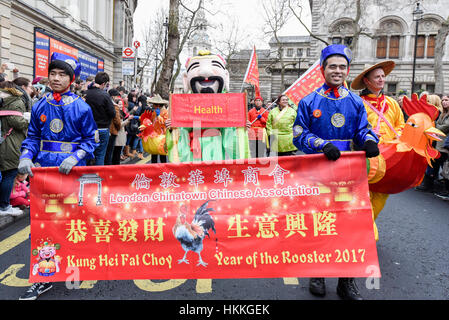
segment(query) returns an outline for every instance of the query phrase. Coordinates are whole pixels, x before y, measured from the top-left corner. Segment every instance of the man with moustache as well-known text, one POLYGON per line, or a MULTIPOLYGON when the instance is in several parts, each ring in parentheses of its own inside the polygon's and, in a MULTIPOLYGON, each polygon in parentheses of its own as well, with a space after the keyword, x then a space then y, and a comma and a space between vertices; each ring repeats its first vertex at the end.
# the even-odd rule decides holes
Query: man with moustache
MULTIPOLYGON (((395 66, 395 62, 391 60, 386 60, 371 66, 367 66, 364 71, 357 76, 351 84, 351 88, 355 90, 362 90, 360 95, 363 100, 367 114, 368 121, 372 126, 379 139, 379 143, 383 143, 389 141, 399 138, 405 125, 404 116, 398 102, 394 99, 385 95, 383 91, 385 84, 386 76, 390 74, 395 66)), ((370 197, 373 210, 375 220, 384 207, 389 195, 370 191, 370 197)))
MULTIPOLYGON (((343 45, 330 45, 322 50, 320 59, 321 69, 326 82, 319 88, 301 100, 298 106, 297 117, 293 126, 293 142, 297 148, 307 154, 323 153, 329 160, 338 161, 343 151, 352 151, 352 144, 359 150, 365 151, 367 157, 374 157, 379 154, 378 139, 368 123, 365 109, 362 99, 348 90, 344 85, 349 72, 349 67, 352 57, 350 49, 343 45)), ((353 300, 358 300, 362 299, 355 282, 354 278, 339 278, 337 292, 342 299, 353 300)), ((326 291, 324 278, 312 278, 309 285, 309 289, 312 294, 319 296, 324 296, 326 291)))

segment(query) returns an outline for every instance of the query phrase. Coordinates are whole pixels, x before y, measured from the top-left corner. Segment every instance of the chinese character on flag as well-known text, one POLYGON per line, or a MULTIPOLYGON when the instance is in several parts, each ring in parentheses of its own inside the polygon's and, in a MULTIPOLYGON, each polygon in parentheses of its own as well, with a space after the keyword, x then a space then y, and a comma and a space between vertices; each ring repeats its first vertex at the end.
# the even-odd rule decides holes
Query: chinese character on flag
POLYGON ((261 95, 260 93, 259 76, 258 62, 255 45, 254 46, 250 61, 244 78, 243 83, 247 83, 253 85, 254 85, 256 97, 260 97, 261 95))

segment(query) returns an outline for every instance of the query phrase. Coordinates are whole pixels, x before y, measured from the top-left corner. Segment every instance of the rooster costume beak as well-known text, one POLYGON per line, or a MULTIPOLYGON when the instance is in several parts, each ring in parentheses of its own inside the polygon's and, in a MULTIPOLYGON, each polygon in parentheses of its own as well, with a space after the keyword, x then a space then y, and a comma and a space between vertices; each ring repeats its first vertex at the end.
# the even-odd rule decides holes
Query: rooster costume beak
POLYGON ((443 139, 446 135, 441 131, 433 127, 424 131, 425 134, 430 140, 435 141, 442 141, 442 137, 443 139))

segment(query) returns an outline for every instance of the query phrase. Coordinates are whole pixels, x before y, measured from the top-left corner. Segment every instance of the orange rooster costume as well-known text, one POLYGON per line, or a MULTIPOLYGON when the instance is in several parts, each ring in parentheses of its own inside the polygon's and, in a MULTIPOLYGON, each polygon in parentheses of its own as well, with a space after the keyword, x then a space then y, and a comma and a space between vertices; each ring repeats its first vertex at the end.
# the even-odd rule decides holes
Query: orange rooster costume
MULTIPOLYGON (((412 102, 406 96, 403 103, 404 109, 410 119, 405 123, 402 111, 396 101, 382 93, 377 95, 362 91, 361 97, 364 101, 369 121, 380 140, 379 147, 381 153, 378 157, 369 159, 369 171, 368 176, 371 202, 373 210, 373 217, 375 221, 383 208, 390 194, 399 193, 420 184, 425 172, 428 163, 439 155, 437 151, 432 148, 432 141, 439 140, 438 135, 445 135, 434 127, 434 123, 439 111, 433 106, 427 103, 426 96, 419 101, 416 94, 412 96, 412 102)), ((380 68, 384 71, 385 77, 395 68, 395 63, 389 59, 367 68, 355 78, 351 86, 353 90, 358 90, 374 86, 367 77, 370 72, 380 68)), ((378 240, 377 226, 374 221, 375 235, 378 240)))
POLYGON ((378 157, 369 159, 368 170, 368 179, 374 219, 375 219, 382 209, 389 194, 397 194, 420 184, 424 176, 427 166, 431 164, 431 160, 439 157, 439 152, 431 146, 433 141, 441 141, 441 137, 445 137, 444 133, 434 127, 435 125, 434 121, 438 116, 438 111, 436 107, 427 103, 427 97, 423 96, 419 101, 416 94, 413 94, 411 102, 407 97, 404 97, 403 104, 403 108, 409 117, 399 138, 379 144, 380 154, 378 157))
MULTIPOLYGON (((154 155, 167 155, 166 138, 166 129, 165 122, 168 118, 168 108, 162 107, 158 115, 156 111, 145 111, 140 117, 140 121, 141 125, 139 128, 141 132, 138 136, 142 139, 143 149, 148 153, 154 155)), ((161 101, 161 105, 166 102, 157 94, 154 101, 161 101)))

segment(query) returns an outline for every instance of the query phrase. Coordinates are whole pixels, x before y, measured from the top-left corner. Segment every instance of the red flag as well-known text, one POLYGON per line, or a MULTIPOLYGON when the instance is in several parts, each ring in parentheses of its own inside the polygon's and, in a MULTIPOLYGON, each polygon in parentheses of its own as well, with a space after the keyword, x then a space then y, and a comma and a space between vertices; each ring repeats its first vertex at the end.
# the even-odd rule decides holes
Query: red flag
POLYGON ((321 72, 321 68, 319 60, 318 60, 298 79, 284 92, 295 105, 298 105, 299 101, 306 96, 321 86, 324 82, 324 78, 321 72))
POLYGON ((256 47, 254 46, 250 61, 244 78, 243 83, 248 83, 254 85, 256 94, 256 96, 260 96, 259 74, 258 63, 258 61, 256 51, 256 47))

